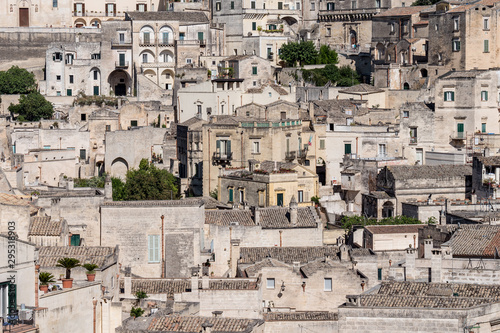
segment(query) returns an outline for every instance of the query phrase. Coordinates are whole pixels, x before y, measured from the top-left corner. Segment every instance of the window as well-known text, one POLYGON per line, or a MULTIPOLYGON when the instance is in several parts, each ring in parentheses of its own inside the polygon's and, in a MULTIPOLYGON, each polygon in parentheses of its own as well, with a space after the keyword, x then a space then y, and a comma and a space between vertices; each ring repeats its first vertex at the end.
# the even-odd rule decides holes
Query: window
POLYGON ((381 8, 381 0, 375 0, 375 7, 377 8, 381 8))
POLYGON ((116 4, 113 4, 109 3, 107 4, 106 5, 106 16, 115 16, 116 10, 116 4))
POLYGON ((239 203, 243 204, 244 202, 245 197, 244 193, 244 189, 240 189, 239 192, 239 203))
POLYGON ((251 9, 256 9, 256 2, 255 1, 251 1, 251 9))
POLYGON ((324 291, 332 291, 332 278, 324 278, 324 291))
POLYGON ((281 10, 283 9, 283 2, 278 2, 278 9, 281 10))
POLYGON ((202 32, 198 32, 198 39, 199 41, 203 41, 204 39, 204 33, 202 32))
POLYGON ((142 62, 144 63, 148 63, 148 55, 149 54, 145 53, 143 54, 142 55, 142 62))
POLYGON ((87 114, 83 113, 81 115, 81 121, 86 121, 87 119, 86 115, 87 114))
POLYGON ((86 160, 86 149, 80 149, 80 159, 82 160, 86 160))
POLYGON ((409 111, 403 111, 403 118, 409 118, 409 111))
POLYGON ((72 96, 72 89, 67 89, 67 96, 72 96))
POLYGON ((80 246, 80 234, 73 234, 72 236, 71 234, 71 238, 70 242, 71 246, 80 246))
POLYGON ((66 57, 66 64, 73 64, 74 56, 73 54, 67 54, 66 57))
POLYGON ((216 7, 216 11, 221 11, 221 2, 216 2, 216 6, 214 7, 216 7))
POLYGON ((481 101, 488 101, 488 91, 481 91, 481 101))
POLYGON ((457 137, 460 138, 464 138, 464 124, 462 123, 457 123, 457 137))
POLYGON ((325 149, 325 139, 320 139, 320 149, 325 149))
POLYGON ((379 144, 378 147, 378 153, 379 157, 385 157, 386 155, 386 144, 379 144))
POLYGON ((136 120, 131 120, 131 127, 137 127, 138 125, 138 121, 136 120))
POLYGON ((56 79, 57 81, 61 81, 61 76, 60 75, 56 75, 56 79))
POLYGON ((296 2, 296 10, 300 10, 301 8, 301 2, 296 2))
POLYGON ((275 279, 273 278, 267 278, 267 283, 266 285, 267 289, 274 289, 275 287, 275 279))
POLYGON ((331 27, 327 27, 326 30, 326 37, 331 37, 331 27))
POLYGON ((145 4, 137 4, 137 11, 142 12, 146 12, 147 10, 147 5, 145 4))
POLYGON ((402 7, 405 7, 405 2, 402 2, 402 7))
POLYGON ((393 33, 395 32, 395 23, 390 23, 390 32, 393 33))
POLYGON ((256 22, 252 22, 252 30, 255 31, 257 29, 256 22))
POLYGON ((93 73, 93 78, 94 80, 98 80, 98 70, 94 70, 93 73))
POLYGON ((489 27, 489 18, 485 18, 487 17, 483 18, 483 30, 487 30, 491 29, 489 27))
POLYGON ((332 11, 336 10, 335 9, 335 3, 333 2, 328 2, 327 5, 327 10, 332 11))
POLYGON ((216 143, 216 151, 220 153, 221 157, 227 157, 227 156, 231 155, 231 141, 229 140, 217 140, 216 143))
POLYGON ((448 91, 444 92, 444 101, 454 101, 454 92, 452 91, 448 91))
POLYGON ((315 2, 311 2, 310 6, 310 10, 313 11, 315 11, 315 2))
POLYGON ((186 64, 191 64, 192 63, 192 59, 191 58, 187 58, 186 60, 186 64))
POLYGON ((488 53, 489 51, 489 40, 484 40, 483 43, 483 51, 484 53, 488 53))
POLYGON ((148 262, 153 263, 161 262, 160 261, 160 236, 158 235, 148 235, 148 262))
POLYGON ((304 202, 304 199, 303 190, 299 190, 298 193, 298 201, 299 203, 304 202))
POLYGON ((264 191, 260 191, 258 192, 259 200, 259 206, 262 207, 265 205, 264 202, 265 197, 264 195, 264 191))
POLYGON ((256 153, 254 154, 260 153, 260 142, 258 141, 254 141, 253 144, 253 153, 256 153))
POLYGON ((234 9, 234 1, 231 1, 230 5, 230 9, 234 9))
POLYGON ((228 199, 229 202, 233 202, 234 198, 234 189, 232 188, 228 188, 228 197, 229 201, 228 199))
POLYGON ((284 201, 284 194, 282 193, 277 193, 276 198, 277 199, 276 202, 277 206, 281 206, 282 208, 284 201))
POLYGON ((482 123, 481 126, 481 131, 482 133, 486 133, 486 123, 482 123))
POLYGON ((62 53, 58 52, 55 52, 53 55, 53 61, 62 61, 62 53))
POLYGON ((58 0, 53 0, 53 7, 56 8, 58 7, 58 0))
POLYGON ((378 279, 379 281, 382 280, 382 268, 378 268, 378 279))
POLYGON ((459 29, 459 17, 454 17, 453 20, 453 29, 454 31, 458 31, 459 29))
POLYGON ((92 60, 97 60, 101 59, 101 54, 99 53, 94 53, 96 54, 92 54, 91 57, 92 60))
POLYGON ((356 1, 352 1, 351 4, 351 9, 356 9, 357 7, 357 2, 356 1))
POLYGON ((94 96, 98 96, 99 94, 99 86, 94 86, 93 89, 93 94, 94 96))
POLYGON ((253 66, 252 69, 252 73, 253 75, 257 75, 258 73, 257 66, 253 66))
POLYGON ((77 17, 78 16, 83 16, 83 14, 85 11, 85 5, 82 3, 75 3, 74 6, 74 11, 77 17))
POLYGON ((411 129, 410 127, 410 143, 416 144, 417 142, 417 129, 416 127, 412 127, 411 129))
POLYGON ((56 96, 61 96, 61 91, 56 91, 56 96))
POLYGON ((69 75, 69 83, 72 84, 74 83, 74 76, 73 75, 69 75))
POLYGON ((460 40, 458 39, 453 39, 452 42, 452 49, 455 53, 456 52, 460 51, 460 40))
POLYGON ((351 143, 345 143, 344 146, 344 154, 351 154, 351 143))
POLYGON ((106 133, 107 132, 111 131, 111 125, 106 125, 105 128, 106 133))

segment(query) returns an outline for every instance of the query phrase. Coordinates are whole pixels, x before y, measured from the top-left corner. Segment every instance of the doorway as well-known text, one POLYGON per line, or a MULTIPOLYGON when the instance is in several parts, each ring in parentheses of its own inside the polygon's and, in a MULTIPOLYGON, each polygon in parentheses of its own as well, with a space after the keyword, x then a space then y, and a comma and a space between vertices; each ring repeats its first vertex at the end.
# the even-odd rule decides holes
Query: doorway
POLYGON ((19 26, 22 27, 29 27, 29 8, 19 8, 19 26))
POLYGON ((115 95, 118 96, 125 96, 126 94, 126 84, 122 83, 115 85, 115 95))

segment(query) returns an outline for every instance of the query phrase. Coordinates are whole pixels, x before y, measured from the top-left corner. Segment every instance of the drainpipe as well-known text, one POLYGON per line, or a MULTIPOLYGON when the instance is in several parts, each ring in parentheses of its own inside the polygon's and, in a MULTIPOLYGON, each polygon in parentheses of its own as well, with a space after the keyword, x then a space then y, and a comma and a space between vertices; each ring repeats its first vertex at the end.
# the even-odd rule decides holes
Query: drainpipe
POLYGON ((162 245, 162 267, 161 278, 164 278, 165 276, 165 259, 164 242, 164 215, 161 215, 162 225, 161 229, 162 245))
POLYGON ((282 232, 284 231, 280 230, 279 232, 280 238, 280 247, 282 247, 282 232))
POLYGON ((38 308, 39 306, 39 296, 38 275, 40 267, 40 265, 38 264, 36 265, 35 266, 35 308, 38 308))
POLYGON ((95 299, 94 298, 92 302, 93 304, 93 333, 96 333, 96 310, 97 300, 95 299))

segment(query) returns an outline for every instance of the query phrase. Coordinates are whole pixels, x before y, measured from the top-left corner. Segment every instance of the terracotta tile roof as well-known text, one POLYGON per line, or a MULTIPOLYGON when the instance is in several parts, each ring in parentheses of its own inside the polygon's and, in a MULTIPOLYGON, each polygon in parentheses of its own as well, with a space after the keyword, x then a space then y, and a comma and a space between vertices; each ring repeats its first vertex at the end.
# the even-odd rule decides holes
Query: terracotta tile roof
POLYGON ((117 261, 116 249, 113 247, 104 247, 70 246, 45 246, 39 248, 39 263, 41 267, 56 267, 58 260, 65 257, 75 258, 79 260, 81 264, 92 263, 98 265, 100 269, 117 261))
POLYGON ((478 157, 479 160, 486 166, 500 166, 500 156, 491 156, 487 157, 478 157))
MULTIPOLYGON (((209 285, 210 290, 258 290, 258 285, 257 281, 253 280, 239 279, 219 279, 215 280, 210 278, 209 285)), ((201 280, 200 282, 200 289, 201 287, 201 280)))
POLYGON ((100 205, 105 206, 131 206, 129 207, 136 206, 142 207, 159 206, 180 206, 178 207, 187 206, 191 207, 196 206, 200 206, 204 203, 202 199, 198 198, 185 198, 187 199, 175 200, 161 200, 139 201, 114 201, 104 202, 100 205))
POLYGON ((464 257, 474 257, 493 258, 497 257, 496 253, 500 251, 500 226, 480 225, 473 225, 475 226, 470 226, 456 230, 448 242, 443 243, 450 246, 452 250, 453 256, 464 257))
POLYGON ((43 217, 32 217, 31 220, 30 228, 28 236, 60 236, 62 232, 63 225, 63 221, 51 221, 51 216, 47 216, 43 217))
POLYGON ((397 166, 388 166, 387 168, 393 175, 396 180, 400 179, 404 180, 411 179, 430 179, 453 178, 463 177, 467 175, 472 175, 472 167, 468 165, 411 165, 407 166, 403 165, 397 166))
POLYGON ((252 219, 252 215, 251 211, 247 210, 229 210, 225 211, 205 211, 205 223, 210 224, 214 224, 222 226, 229 226, 233 222, 238 222, 239 225, 250 226, 256 226, 252 219))
POLYGON ((316 260, 308 263, 300 268, 304 276, 308 277, 312 276, 315 272, 329 270, 336 266, 336 262, 332 260, 326 259, 318 259, 316 260))
MULTIPOLYGON (((145 291, 148 295, 157 294, 167 294, 167 298, 173 299, 175 293, 176 294, 186 292, 191 289, 191 284, 190 280, 186 279, 131 279, 131 291, 133 295, 138 291, 145 291)), ((124 282, 122 279, 120 282, 120 288, 124 288, 124 282)))
POLYGON ((173 332, 194 333, 203 332, 203 324, 208 323, 213 325, 212 330, 215 333, 252 332, 254 328, 263 324, 263 320, 251 319, 240 319, 220 317, 209 317, 189 316, 170 315, 166 316, 158 317, 153 318, 148 328, 149 331, 173 332))
POLYGON ((383 282, 377 292, 370 294, 364 294, 360 296, 360 306, 367 307, 392 307, 415 308, 467 308, 483 304, 494 303, 500 302, 500 286, 496 285, 485 285, 440 283, 410 282, 383 282))
POLYGON ((270 87, 276 91, 279 95, 288 95, 288 91, 286 90, 282 87, 278 85, 274 84, 270 84, 270 87))
POLYGON ((406 7, 397 7, 389 9, 380 13, 375 16, 376 18, 381 17, 402 16, 408 16, 419 13, 421 11, 430 8, 432 8, 432 6, 410 6, 406 7))
POLYGON ((400 234, 409 233, 418 233, 418 230, 424 228, 423 224, 410 224, 406 225, 374 225, 366 226, 365 229, 371 233, 374 234, 397 234, 402 233, 400 234))
MULTIPOLYGON (((297 224, 293 225, 290 221, 289 209, 282 207, 268 207, 259 209, 260 215, 260 221, 259 225, 264 229, 285 228, 316 228, 319 218, 313 207, 299 207, 297 210, 297 224)), ((228 226, 232 223, 236 222, 240 225, 245 226, 256 226, 254 214, 249 210, 222 210, 218 211, 205 211, 205 224, 215 224, 221 226, 228 226)))
POLYGON ((126 19, 130 20, 147 21, 149 22, 154 21, 172 21, 189 22, 208 23, 209 21, 207 17, 203 12, 199 11, 185 11, 181 12, 167 11, 151 11, 143 12, 136 11, 132 12, 126 12, 126 19))
POLYGON ((4 193, 0 193, 0 205, 18 206, 22 206, 29 207, 30 211, 31 216, 32 215, 38 212, 38 208, 31 204, 27 199, 23 199, 22 197, 10 194, 4 193))
POLYGON ((339 93, 362 94, 368 94, 373 93, 384 92, 384 90, 375 87, 371 85, 362 83, 363 84, 360 84, 348 87, 339 91, 339 93))
POLYGON ((306 312, 278 312, 264 313, 263 317, 265 321, 338 321, 338 314, 336 313, 324 311, 308 311, 306 312))
POLYGON ((293 264, 293 262, 307 263, 319 258, 323 258, 327 256, 330 258, 338 258, 338 247, 330 246, 319 246, 317 247, 242 247, 240 250, 240 263, 245 264, 253 264, 268 258, 272 258, 288 264, 293 264))
POLYGON ((272 258, 267 258, 263 260, 247 267, 244 270, 247 276, 251 277, 256 275, 259 274, 262 269, 268 267, 279 267, 291 269, 291 266, 272 258))

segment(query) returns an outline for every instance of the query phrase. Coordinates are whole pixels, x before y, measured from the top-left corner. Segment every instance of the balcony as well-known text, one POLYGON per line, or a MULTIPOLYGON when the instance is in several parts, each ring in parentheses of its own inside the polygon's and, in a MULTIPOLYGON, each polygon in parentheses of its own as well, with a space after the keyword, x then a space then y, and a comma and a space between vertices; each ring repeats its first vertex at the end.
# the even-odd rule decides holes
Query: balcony
POLYGON ((125 69, 129 67, 129 62, 127 61, 116 61, 115 64, 115 68, 125 69))
POLYGON ((188 40, 184 39, 182 40, 178 40, 176 41, 177 45, 187 45, 185 46, 194 45, 199 45, 201 44, 206 45, 206 44, 205 40, 197 40, 199 39, 192 40, 188 40))
POLYGON ((287 151, 285 154, 285 159, 287 162, 291 162, 295 160, 296 156, 296 152, 294 151, 287 151))
POLYGON ((139 41, 139 46, 142 47, 154 47, 156 45, 154 40, 146 39, 142 39, 142 37, 139 41))
POLYGON ((164 40, 158 41, 158 46, 161 47, 173 47, 175 46, 175 42, 172 38, 172 40, 164 40))
POLYGON ((450 136, 450 140, 455 140, 459 141, 467 139, 466 138, 465 132, 455 132, 451 135, 450 136))
POLYGON ((214 152, 213 155, 213 164, 216 165, 224 165, 229 164, 232 159, 233 159, 232 154, 232 152, 223 153, 219 152, 214 152))
POLYGON ((149 63, 142 63, 141 66, 143 68, 173 68, 175 67, 175 63, 173 62, 153 62, 149 63))
POLYGON ((112 48, 132 48, 132 41, 130 40, 112 40, 111 43, 112 48))

